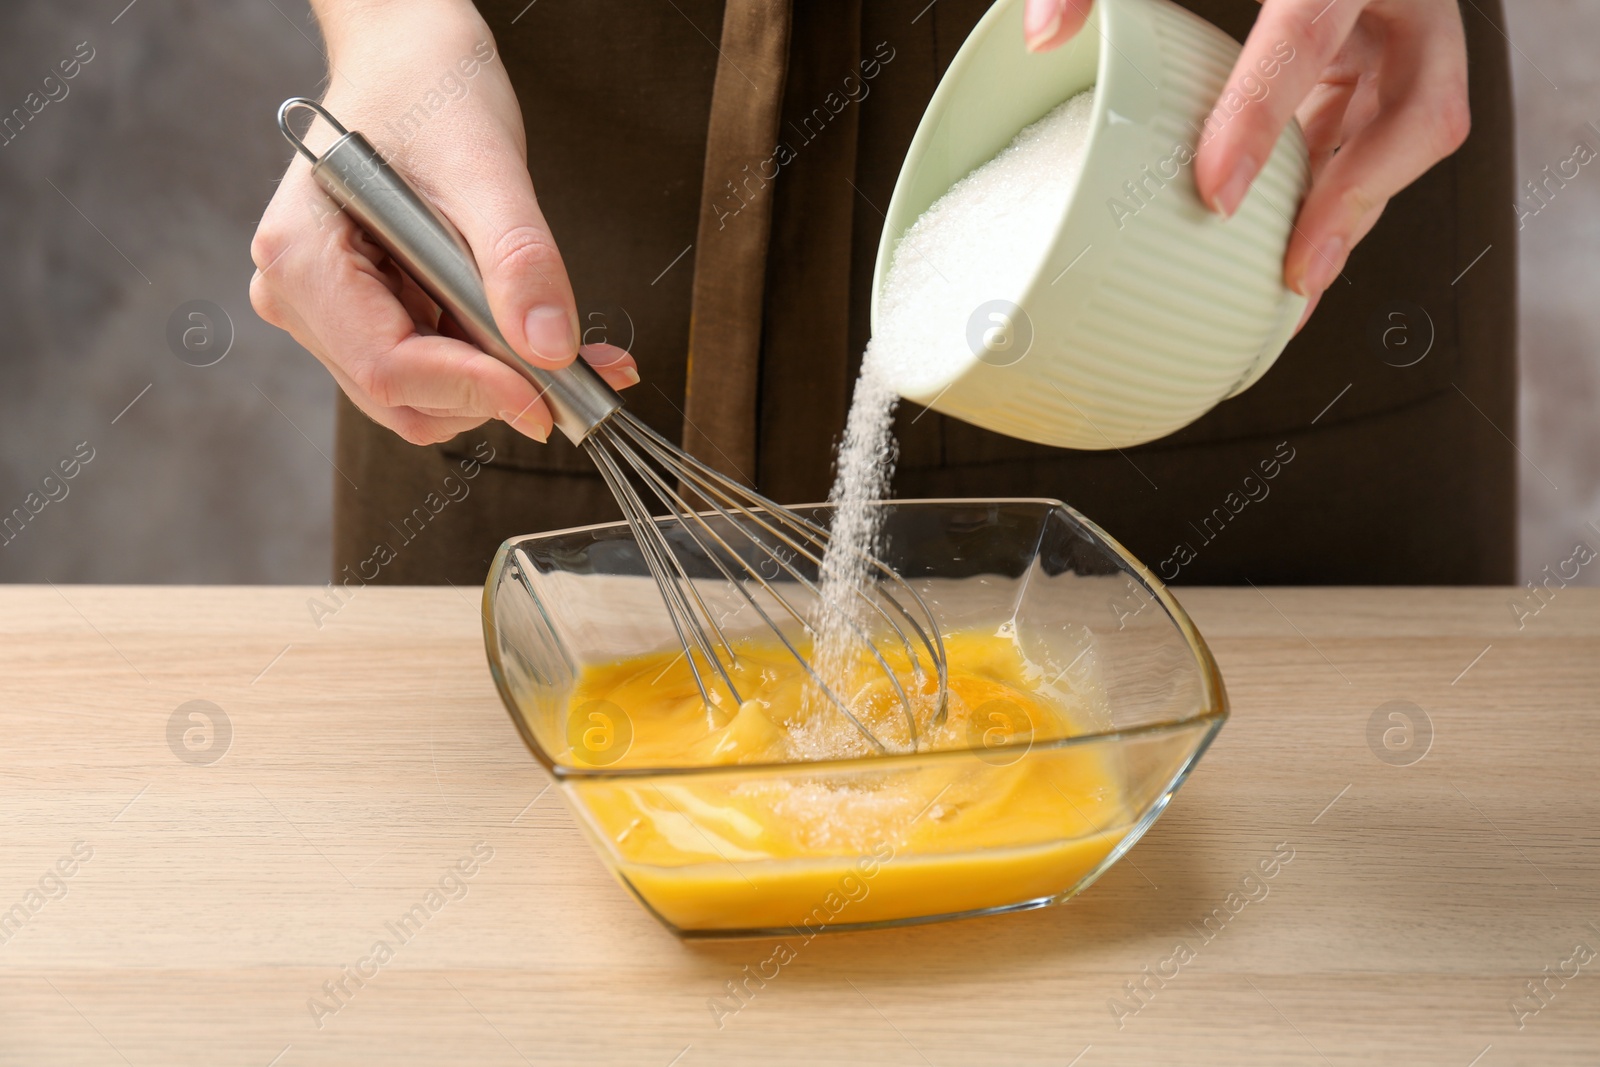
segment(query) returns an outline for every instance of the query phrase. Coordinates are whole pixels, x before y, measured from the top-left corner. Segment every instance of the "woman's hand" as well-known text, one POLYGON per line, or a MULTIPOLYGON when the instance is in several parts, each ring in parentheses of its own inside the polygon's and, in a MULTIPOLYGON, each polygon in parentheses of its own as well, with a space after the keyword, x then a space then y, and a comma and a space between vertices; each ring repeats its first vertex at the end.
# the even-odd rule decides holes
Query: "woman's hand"
MULTIPOLYGON (((362 131, 461 231, 478 261, 498 327, 513 349, 536 366, 559 369, 579 355, 578 319, 570 283, 529 179, 520 110, 486 25, 467 0, 363 4, 342 0, 314 3, 330 50, 330 88, 324 104, 349 129, 362 131)), ((329 200, 312 179, 309 164, 297 153, 259 225, 250 251, 258 269, 251 283, 251 303, 264 319, 286 330, 324 364, 351 400, 370 417, 416 445, 444 441, 493 417, 504 420, 526 435, 543 442, 552 430, 552 416, 535 388, 507 366, 474 348, 421 290, 329 200)), ((614 388, 639 381, 633 358, 613 345, 588 345, 581 353, 614 388)), ((307 146, 319 153, 334 137, 319 120, 306 135, 307 146)))
MULTIPOLYGON (((1464 31, 1456 0, 1266 0, 1225 88, 1248 102, 1199 147, 1195 163, 1196 187, 1202 199, 1220 214, 1232 215, 1291 117, 1299 118, 1311 152, 1313 179, 1285 257, 1285 284, 1310 298, 1306 315, 1340 272, 1352 247, 1370 231, 1390 198, 1464 143, 1470 127, 1464 31), (1277 74, 1265 81, 1260 74, 1276 59, 1277 74)), ((1070 39, 1085 23, 1093 0, 1026 0, 1025 29, 1030 50, 1048 50, 1070 39)))

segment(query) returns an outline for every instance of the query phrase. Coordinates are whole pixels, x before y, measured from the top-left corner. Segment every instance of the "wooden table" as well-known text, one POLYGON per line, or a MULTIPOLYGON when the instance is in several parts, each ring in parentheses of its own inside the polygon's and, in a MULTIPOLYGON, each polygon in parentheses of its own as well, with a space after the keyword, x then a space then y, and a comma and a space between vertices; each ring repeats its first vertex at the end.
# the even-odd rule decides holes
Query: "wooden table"
POLYGON ((279 1065, 362 1063, 711 1064, 1420 1064, 1453 1067, 1600 1062, 1600 926, 1600 591, 1563 590, 1518 629, 1513 590, 1192 590, 1180 594, 1215 648, 1235 714, 1166 815, 1126 859, 1070 906, 998 918, 816 939, 718 1026, 708 1002, 774 950, 768 942, 680 943, 610 881, 501 710, 483 663, 476 590, 362 590, 317 626, 304 588, 167 589, 39 586, 0 590, 0 911, 23 905, 0 947, 0 1064, 279 1065), (324 989, 475 848, 482 863, 373 976, 334 999, 324 989), (1198 929, 1276 846, 1294 857, 1207 941, 1198 929), (212 702, 229 727, 183 737, 195 700, 212 702), (1195 951, 1161 985, 1142 976, 1166 972, 1179 940, 1195 951), (1531 979, 1546 980, 1542 1002, 1528 997, 1531 979))

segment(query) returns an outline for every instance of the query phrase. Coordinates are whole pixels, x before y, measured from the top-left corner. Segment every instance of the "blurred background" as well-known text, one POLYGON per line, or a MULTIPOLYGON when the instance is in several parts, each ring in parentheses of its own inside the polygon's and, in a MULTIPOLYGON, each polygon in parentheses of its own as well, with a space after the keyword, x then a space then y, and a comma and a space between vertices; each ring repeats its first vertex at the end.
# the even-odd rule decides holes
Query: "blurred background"
MULTIPOLYGON (((46 506, 0 548, 0 582, 321 583, 329 578, 334 385, 309 354, 255 316, 248 303, 249 239, 290 152, 272 124, 283 98, 319 91, 324 70, 319 37, 304 3, 291 0, 6 0, 0 7, 0 116, 20 107, 62 60, 78 60, 79 72, 25 123, 0 129, 0 235, 7 250, 0 272, 0 515, 16 507, 65 461, 78 461, 74 478, 54 482, 46 506), (211 331, 188 351, 168 336, 183 329, 211 331)), ((1537 214, 1525 218, 1521 239, 1520 555, 1523 578, 1569 556, 1578 539, 1599 547, 1600 440, 1600 304, 1592 292, 1600 255, 1600 168, 1586 167, 1537 214)), ((1591 56, 1600 34, 1600 5, 1591 0, 1507 0, 1517 98, 1518 182, 1570 158, 1577 138, 1600 148, 1600 72, 1591 56)), ((1600 584, 1600 568, 1585 568, 1579 582, 1600 584)), ((1462 0, 1464 18, 1479 18, 1471 0, 1462 0)))

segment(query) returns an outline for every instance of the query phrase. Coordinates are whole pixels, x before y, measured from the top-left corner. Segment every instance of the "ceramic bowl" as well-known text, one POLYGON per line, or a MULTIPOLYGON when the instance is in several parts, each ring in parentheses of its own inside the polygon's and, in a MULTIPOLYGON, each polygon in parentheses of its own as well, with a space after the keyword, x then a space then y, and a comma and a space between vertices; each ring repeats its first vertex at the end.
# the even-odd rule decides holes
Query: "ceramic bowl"
MULTIPOLYGON (((1072 96, 1093 87, 1092 125, 1084 167, 1042 262, 1019 291, 952 295, 962 310, 985 320, 953 319, 949 350, 970 352, 971 358, 902 369, 893 384, 905 398, 987 429, 1044 444, 1081 449, 1123 448, 1169 434, 1255 382, 1282 352, 1304 310, 1305 300, 1282 284, 1282 261, 1309 176, 1308 151, 1297 123, 1286 129, 1235 216, 1226 220, 1207 210, 1195 192, 1192 161, 1197 145, 1273 92, 1295 53, 1286 44, 1246 82, 1249 93, 1217 102, 1242 47, 1224 32, 1169 0, 1097 0, 1086 28, 1060 49, 1039 55, 1026 52, 1022 30, 1023 0, 999 0, 973 30, 939 84, 913 140, 893 194, 877 257, 873 299, 875 327, 884 283, 902 235, 952 184, 996 155, 1020 130, 1072 96)), ((996 232, 993 240, 1025 244, 1019 234, 996 232)))

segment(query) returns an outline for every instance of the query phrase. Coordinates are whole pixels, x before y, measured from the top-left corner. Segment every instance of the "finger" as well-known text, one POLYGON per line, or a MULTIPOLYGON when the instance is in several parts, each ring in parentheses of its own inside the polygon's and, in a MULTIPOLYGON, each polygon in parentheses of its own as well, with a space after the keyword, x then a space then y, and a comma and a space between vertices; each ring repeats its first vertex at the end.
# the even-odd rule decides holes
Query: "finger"
POLYGON ((304 324, 300 301, 302 276, 330 246, 329 228, 351 228, 347 220, 337 214, 330 220, 320 217, 318 200, 327 201, 312 184, 308 174, 297 175, 292 167, 264 214, 250 245, 250 252, 257 269, 250 283, 251 305, 264 320, 291 333, 301 345, 309 348, 310 335, 304 324))
MULTIPOLYGON (((445 441, 464 431, 480 426, 491 417, 499 417, 527 436, 542 443, 547 441, 553 419, 535 390, 526 389, 533 396, 514 411, 509 408, 525 398, 522 390, 514 385, 510 398, 486 401, 482 394, 452 383, 432 392, 426 383, 405 386, 409 394, 430 402, 413 405, 380 402, 374 391, 386 400, 392 399, 385 387, 370 380, 357 381, 320 347, 312 332, 295 316, 285 326, 298 342, 318 359, 354 404, 371 419, 413 444, 430 444, 445 441)), ((477 359, 502 367, 495 361, 464 344, 460 345, 477 359)), ((402 376, 412 372, 396 363, 402 376)), ((419 334, 414 341, 429 340, 419 334)), ((474 363, 474 370, 486 370, 474 363)))
POLYGON ((604 380, 614 388, 620 390, 636 384, 640 381, 636 362, 631 354, 619 347, 603 343, 583 345, 580 351, 583 359, 599 373, 604 380))
POLYGON ((1325 82, 1317 86, 1302 105, 1297 114, 1309 150, 1311 175, 1314 182, 1343 141, 1349 105, 1358 83, 1353 81, 1325 82))
MULTIPOLYGON (((1341 145, 1350 141, 1371 123, 1384 108, 1377 77, 1369 76, 1361 79, 1351 97, 1345 112, 1340 137, 1341 145)), ((1368 66, 1375 73, 1381 65, 1377 57, 1368 66)))
POLYGON ((1318 83, 1325 68, 1339 51, 1367 0, 1267 0, 1244 46, 1216 106, 1206 119, 1195 164, 1197 193, 1215 211, 1228 216, 1234 214, 1297 108, 1318 83))
POLYGON ((1320 291, 1308 298, 1307 304, 1299 321, 1294 330, 1294 335, 1297 335, 1302 330, 1320 302, 1323 293, 1320 291))
POLYGON ((1085 25, 1092 7, 1092 0, 1028 0, 1024 13, 1024 28, 1025 44, 1029 51, 1040 52, 1056 48, 1077 34, 1085 25))
POLYGON ((551 425, 549 413, 536 388, 509 367, 464 343, 440 336, 412 335, 384 352, 342 368, 356 384, 380 406, 419 408, 481 418, 519 418, 518 427, 540 441, 547 441, 551 425))
POLYGON ((579 329, 574 297, 560 252, 537 203, 521 147, 505 132, 477 130, 477 149, 471 154, 444 152, 432 154, 429 173, 414 176, 466 238, 479 265, 497 326, 514 351, 535 365, 552 369, 567 365, 578 355, 579 329))
MULTIPOLYGON (((353 230, 351 240, 352 245, 356 252, 381 267, 390 261, 387 251, 373 240, 364 230, 357 226, 353 230)), ((396 274, 400 273, 397 263, 394 267, 396 274)))
POLYGON ((404 407, 385 407, 376 403, 370 395, 353 381, 327 354, 321 351, 315 339, 296 316, 290 315, 282 326, 327 369, 335 381, 356 407, 374 421, 411 443, 422 445, 445 441, 488 420, 482 415, 463 415, 446 411, 425 411, 404 407))
POLYGON ((374 422, 390 430, 411 444, 430 445, 448 441, 459 434, 480 426, 487 420, 483 417, 455 416, 401 407, 383 407, 375 403, 356 386, 354 382, 335 365, 326 364, 332 377, 359 410, 374 422))
POLYGON ((391 259, 386 258, 382 266, 382 273, 387 277, 393 276, 395 283, 392 291, 415 324, 419 333, 426 334, 443 333, 440 327, 441 312, 438 306, 424 290, 391 259))
POLYGON ((397 263, 387 256, 373 261, 378 268, 378 277, 395 297, 404 303, 405 275, 397 263))
POLYGON ((1461 145, 1470 127, 1466 79, 1466 56, 1459 22, 1436 21, 1391 27, 1382 67, 1384 108, 1331 159, 1305 200, 1285 262, 1285 281, 1303 294, 1327 287, 1353 245, 1372 227, 1388 199, 1461 145))

